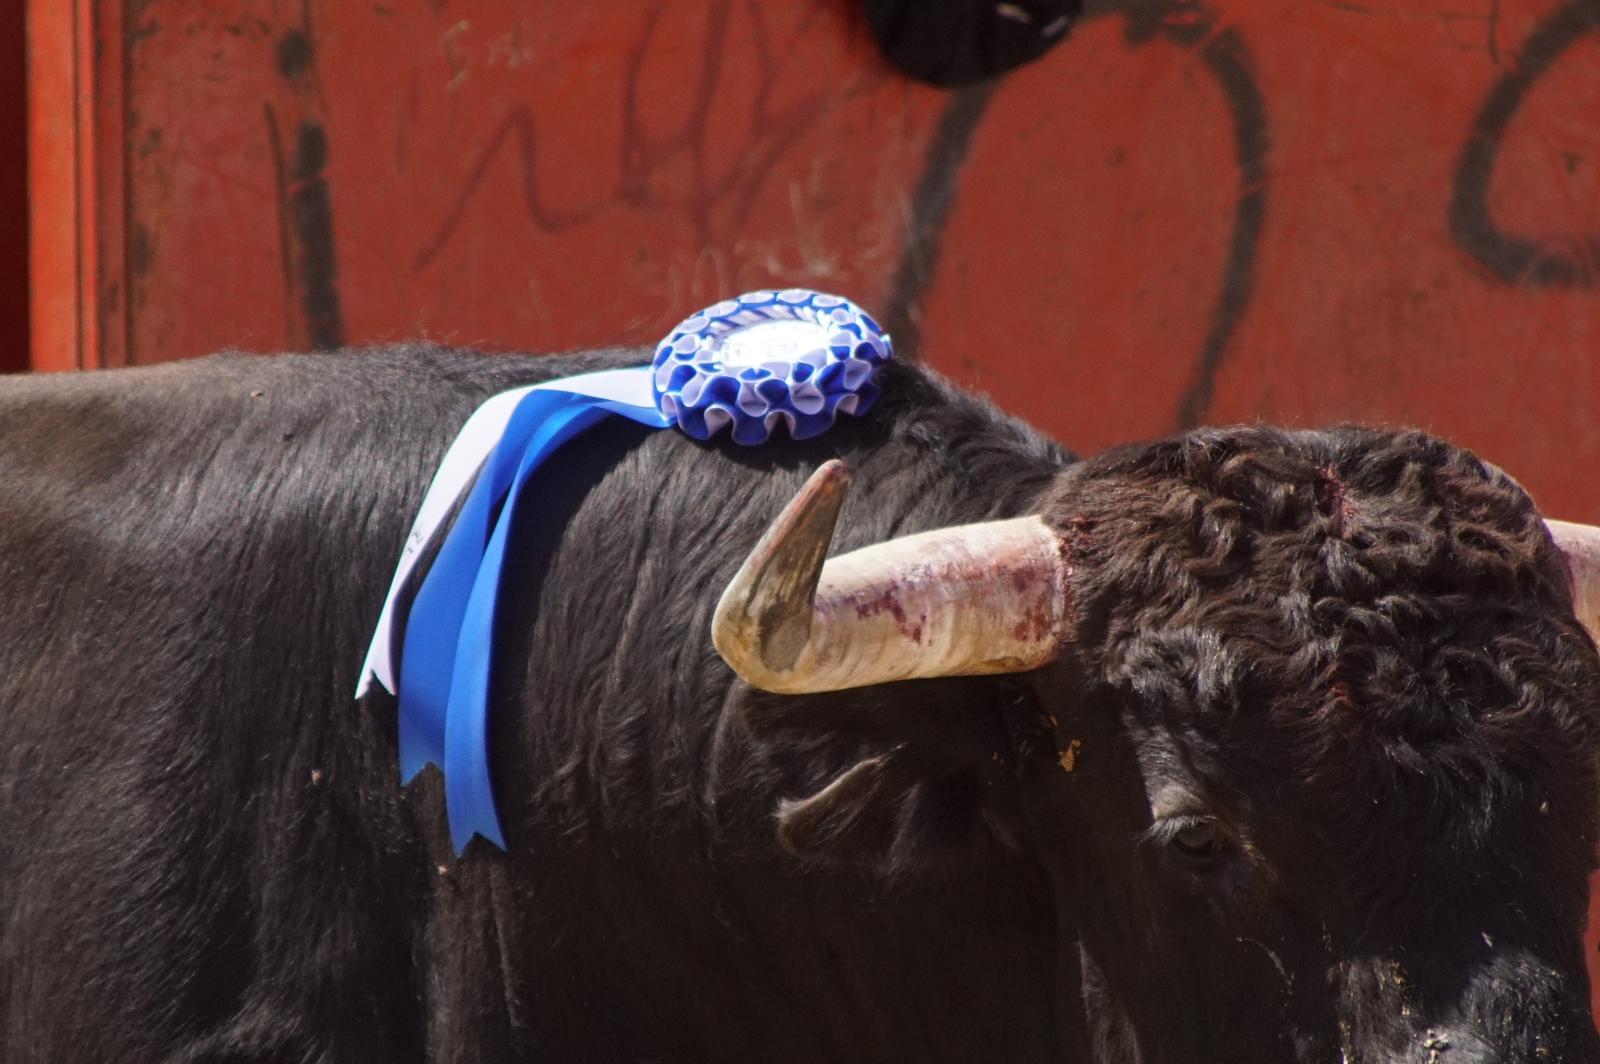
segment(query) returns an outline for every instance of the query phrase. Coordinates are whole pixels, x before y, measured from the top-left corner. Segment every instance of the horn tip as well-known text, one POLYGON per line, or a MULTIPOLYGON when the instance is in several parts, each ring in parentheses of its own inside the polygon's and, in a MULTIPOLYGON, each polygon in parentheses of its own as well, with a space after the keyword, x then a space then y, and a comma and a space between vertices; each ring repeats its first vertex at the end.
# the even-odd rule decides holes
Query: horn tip
POLYGON ((712 645, 735 672, 752 685, 773 690, 802 653, 810 633, 812 600, 824 558, 852 478, 848 465, 840 459, 832 459, 819 466, 774 521, 725 590, 713 616, 712 645))
POLYGON ((851 472, 845 460, 835 458, 825 462, 812 474, 805 487, 806 492, 831 493, 839 491, 847 487, 851 478, 851 472))

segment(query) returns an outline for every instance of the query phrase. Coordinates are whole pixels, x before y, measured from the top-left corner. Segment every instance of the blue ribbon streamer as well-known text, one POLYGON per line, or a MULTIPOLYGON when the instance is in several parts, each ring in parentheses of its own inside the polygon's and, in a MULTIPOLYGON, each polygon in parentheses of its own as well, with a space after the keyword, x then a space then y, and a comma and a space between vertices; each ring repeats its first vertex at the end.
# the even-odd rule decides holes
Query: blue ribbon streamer
POLYGON ((657 429, 671 424, 658 410, 561 392, 541 391, 528 394, 517 407, 415 597, 404 637, 399 688, 401 781, 410 781, 429 761, 443 767, 452 839, 458 854, 476 832, 504 849, 504 838, 495 808, 488 762, 487 711, 493 632, 505 555, 517 509, 514 502, 531 476, 563 442, 613 413, 657 429))

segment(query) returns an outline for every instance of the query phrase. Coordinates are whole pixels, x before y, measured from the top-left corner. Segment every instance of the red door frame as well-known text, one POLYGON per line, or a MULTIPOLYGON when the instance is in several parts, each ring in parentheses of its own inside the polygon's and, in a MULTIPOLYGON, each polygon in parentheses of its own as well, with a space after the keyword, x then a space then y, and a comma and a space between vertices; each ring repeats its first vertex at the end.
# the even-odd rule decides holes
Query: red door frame
POLYGON ((40 370, 78 369, 123 364, 126 340, 125 273, 122 202, 124 193, 123 5, 99 0, 28 0, 26 34, 28 97, 29 255, 32 368, 40 370))

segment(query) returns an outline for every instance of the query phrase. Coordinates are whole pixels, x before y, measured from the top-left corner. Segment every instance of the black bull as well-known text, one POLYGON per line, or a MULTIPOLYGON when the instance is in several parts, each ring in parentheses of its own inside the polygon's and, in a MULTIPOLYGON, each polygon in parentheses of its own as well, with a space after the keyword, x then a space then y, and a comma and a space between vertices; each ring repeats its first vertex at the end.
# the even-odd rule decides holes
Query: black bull
POLYGON ((1521 490, 1468 454, 1416 433, 1209 431, 1082 461, 915 367, 890 366, 880 408, 816 441, 745 449, 622 424, 590 433, 538 484, 543 516, 518 542, 493 702, 492 765, 509 848, 450 853, 437 774, 398 786, 394 700, 350 695, 398 548, 441 450, 477 401, 520 382, 638 360, 637 352, 533 361, 402 350, 335 357, 233 358, 145 370, 6 381, 0 388, 0 1061, 601 1061, 1600 1062, 1580 944, 1595 835, 1599 663, 1573 613, 1560 561, 1521 490), (855 471, 835 546, 843 551, 921 529, 1040 512, 1073 543, 1073 637, 1054 663, 1022 675, 920 680, 817 695, 768 696, 735 681, 707 634, 720 589, 808 472, 838 456, 855 471))

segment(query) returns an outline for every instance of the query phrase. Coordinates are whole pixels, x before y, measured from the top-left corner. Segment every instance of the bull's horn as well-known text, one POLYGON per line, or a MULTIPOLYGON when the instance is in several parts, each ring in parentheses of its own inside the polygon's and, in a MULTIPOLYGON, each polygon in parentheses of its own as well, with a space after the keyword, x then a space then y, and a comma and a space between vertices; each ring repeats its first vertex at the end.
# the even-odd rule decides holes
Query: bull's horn
POLYGON ((1546 525, 1553 540, 1565 557, 1571 580, 1575 614, 1594 639, 1600 643, 1600 528, 1555 520, 1547 520, 1546 525))
POLYGON ((823 562, 849 482, 844 463, 831 460, 818 470, 768 529, 721 597, 713 622, 713 644, 730 667, 751 686, 779 693, 822 692, 915 678, 1021 672, 1041 666, 1056 657, 1067 630, 1068 572, 1061 539, 1041 518, 1028 517, 940 529, 884 542, 823 562))

